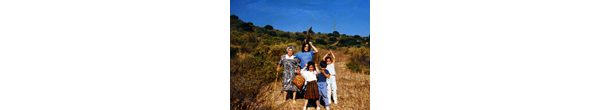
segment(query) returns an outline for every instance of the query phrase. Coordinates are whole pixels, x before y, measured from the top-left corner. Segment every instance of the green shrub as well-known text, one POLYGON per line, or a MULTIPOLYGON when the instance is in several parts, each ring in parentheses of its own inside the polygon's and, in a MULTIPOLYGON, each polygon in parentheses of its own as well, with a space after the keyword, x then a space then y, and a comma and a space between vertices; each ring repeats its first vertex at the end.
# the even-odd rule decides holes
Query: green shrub
POLYGON ((316 40, 312 43, 316 43, 313 45, 327 45, 327 43, 322 39, 314 39, 316 40))
POLYGON ((351 62, 347 62, 349 63, 346 63, 346 67, 350 70, 355 72, 360 71, 360 68, 355 64, 351 62))
POLYGON ((346 54, 349 55, 350 62, 346 64, 351 71, 365 73, 368 72, 363 70, 368 70, 370 67, 370 49, 363 47, 358 48, 356 47, 352 47, 347 49, 346 54))
MULTIPOLYGON (((245 23, 233 14, 230 18, 230 105, 230 109, 277 109, 269 107, 258 107, 256 103, 261 103, 256 101, 259 89, 266 85, 281 79, 282 75, 280 70, 278 74, 275 70, 276 66, 282 55, 287 53, 285 49, 289 46, 295 46, 295 53, 299 52, 301 48, 302 42, 305 38, 306 33, 302 33, 298 32, 294 33, 285 32, 280 30, 274 30, 270 25, 263 27, 255 26, 250 22, 245 23)), ((341 36, 334 36, 340 34, 336 31, 330 36, 326 33, 315 34, 311 31, 311 35, 314 46, 318 48, 321 54, 315 54, 313 61, 317 62, 321 61, 322 55, 329 47, 333 50, 346 50, 345 53, 351 61, 345 64, 351 71, 370 74, 369 63, 369 50, 368 45, 369 38, 356 39, 352 36, 347 36, 344 34, 341 36), (334 46, 328 46, 338 41, 338 45, 334 46)))
POLYGON ((269 25, 267 25, 263 28, 270 30, 273 30, 274 29, 273 26, 269 25))
POLYGON ((241 26, 242 30, 246 31, 253 32, 253 28, 252 25, 251 25, 248 23, 242 23, 241 25, 240 23, 240 28, 241 26))
POLYGON ((267 33, 271 36, 277 36, 277 35, 275 31, 270 31, 267 33))
POLYGON ((230 47, 230 58, 236 57, 235 56, 236 54, 239 50, 239 48, 234 47, 230 47))

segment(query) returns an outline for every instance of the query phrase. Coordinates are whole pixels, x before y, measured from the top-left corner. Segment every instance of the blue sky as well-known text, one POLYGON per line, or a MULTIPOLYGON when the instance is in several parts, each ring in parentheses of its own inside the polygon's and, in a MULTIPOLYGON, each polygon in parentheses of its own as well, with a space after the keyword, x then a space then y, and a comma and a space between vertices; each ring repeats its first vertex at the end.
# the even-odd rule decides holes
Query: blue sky
POLYGON ((276 29, 293 32, 300 32, 308 30, 312 26, 314 32, 331 33, 335 30, 341 34, 366 36, 370 36, 370 1, 366 0, 344 0, 340 1, 308 0, 230 0, 230 15, 236 15, 245 22, 251 22, 257 26, 263 27, 268 24, 273 26, 276 29))

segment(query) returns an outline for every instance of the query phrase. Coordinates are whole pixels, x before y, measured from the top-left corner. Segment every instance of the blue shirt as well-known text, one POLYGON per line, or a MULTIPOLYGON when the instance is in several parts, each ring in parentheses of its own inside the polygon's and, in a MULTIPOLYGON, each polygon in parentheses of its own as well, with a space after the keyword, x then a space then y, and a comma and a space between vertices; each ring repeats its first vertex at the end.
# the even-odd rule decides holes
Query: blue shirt
POLYGON ((323 74, 330 74, 328 70, 324 70, 325 73, 318 74, 317 78, 317 82, 326 82, 327 81, 327 77, 323 74))
MULTIPOLYGON (((303 52, 301 51, 296 53, 295 56, 301 60, 300 65, 301 63, 301 68, 304 68, 306 64, 310 61, 312 61, 314 55, 313 50, 311 50, 307 52, 303 52)), ((308 69, 307 67, 306 69, 308 69)))

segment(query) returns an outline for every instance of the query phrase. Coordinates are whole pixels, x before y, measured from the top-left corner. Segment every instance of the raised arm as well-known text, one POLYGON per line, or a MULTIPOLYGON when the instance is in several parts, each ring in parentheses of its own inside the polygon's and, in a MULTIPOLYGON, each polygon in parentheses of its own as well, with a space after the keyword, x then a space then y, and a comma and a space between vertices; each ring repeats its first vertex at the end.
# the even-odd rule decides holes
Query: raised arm
POLYGON ((326 61, 326 57, 329 55, 329 51, 322 59, 324 61, 326 61))
POLYGON ((305 64, 305 67, 301 69, 301 71, 305 71, 305 70, 308 66, 308 64, 305 64))
POLYGON ((305 66, 305 67, 299 70, 298 72, 302 75, 304 75, 305 71, 304 68, 305 70, 307 66, 305 66))
POLYGON ((332 61, 332 64, 336 63, 335 62, 335 56, 333 52, 331 52, 332 59, 331 57, 332 61))
POLYGON ((314 51, 313 52, 313 53, 317 53, 318 52, 317 48, 315 48, 313 44, 311 43, 313 42, 309 42, 310 45, 314 51))
MULTIPOLYGON (((319 68, 321 67, 315 67, 318 75, 320 72, 321 72, 319 68)), ((316 64, 316 66, 317 66, 317 65, 316 64)))

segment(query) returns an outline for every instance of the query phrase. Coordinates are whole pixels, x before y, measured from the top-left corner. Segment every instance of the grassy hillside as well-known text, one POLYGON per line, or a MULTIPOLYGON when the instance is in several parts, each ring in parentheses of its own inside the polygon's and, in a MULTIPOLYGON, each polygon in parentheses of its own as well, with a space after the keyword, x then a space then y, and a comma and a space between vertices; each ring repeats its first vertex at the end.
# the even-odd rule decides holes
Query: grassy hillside
MULTIPOLYGON (((262 27, 253 25, 251 22, 245 22, 241 20, 233 14, 230 18, 230 109, 273 109, 272 106, 265 106, 259 97, 260 92, 265 86, 281 80, 282 76, 281 71, 278 73, 275 71, 276 67, 276 63, 280 60, 280 56, 285 54, 285 48, 288 46, 293 46, 299 49, 305 37, 306 32, 288 32, 276 29, 269 25, 262 27)), ((320 51, 314 56, 313 61, 320 62, 322 57, 326 52, 329 47, 337 53, 344 54, 338 56, 343 56, 349 60, 342 64, 352 72, 366 75, 370 74, 369 69, 370 63, 369 46, 370 37, 352 36, 346 35, 335 31, 331 33, 309 32, 313 40, 311 40, 316 48, 320 51)), ((299 52, 297 49, 294 53, 299 52)))

